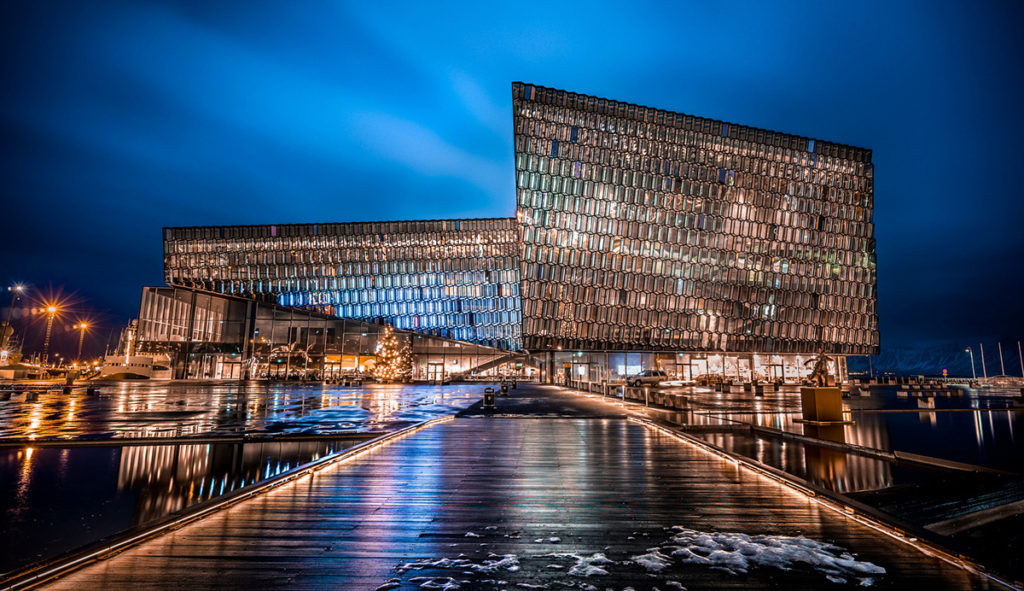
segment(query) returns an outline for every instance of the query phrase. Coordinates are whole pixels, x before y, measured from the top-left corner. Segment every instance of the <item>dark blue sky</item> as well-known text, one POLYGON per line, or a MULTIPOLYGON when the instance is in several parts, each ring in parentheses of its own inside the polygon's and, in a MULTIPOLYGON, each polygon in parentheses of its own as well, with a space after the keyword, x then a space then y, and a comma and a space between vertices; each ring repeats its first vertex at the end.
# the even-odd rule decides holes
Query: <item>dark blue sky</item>
POLYGON ((520 80, 874 149, 881 328, 884 346, 1024 338, 1021 296, 1024 291, 1024 199, 1021 171, 1024 4, 943 2, 530 3, 356 2, 5 2, 0 9, 0 200, 0 281, 60 286, 113 326, 136 314, 140 285, 162 283, 161 226, 514 215, 510 81, 520 80))

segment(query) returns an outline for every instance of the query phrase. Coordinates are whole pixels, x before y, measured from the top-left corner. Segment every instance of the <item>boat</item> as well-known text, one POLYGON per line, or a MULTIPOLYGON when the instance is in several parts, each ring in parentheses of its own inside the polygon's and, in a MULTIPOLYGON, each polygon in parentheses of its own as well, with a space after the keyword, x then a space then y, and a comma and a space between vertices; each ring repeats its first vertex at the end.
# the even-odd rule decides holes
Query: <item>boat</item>
POLYGON ((137 322, 133 321, 122 330, 117 349, 115 355, 105 355, 104 362, 99 371, 92 379, 97 380, 169 379, 172 375, 165 355, 158 359, 150 355, 137 355, 135 348, 137 322))
POLYGON ((107 355, 104 359, 104 363, 95 379, 100 380, 150 379, 154 377, 155 371, 153 358, 148 356, 124 355, 107 355))

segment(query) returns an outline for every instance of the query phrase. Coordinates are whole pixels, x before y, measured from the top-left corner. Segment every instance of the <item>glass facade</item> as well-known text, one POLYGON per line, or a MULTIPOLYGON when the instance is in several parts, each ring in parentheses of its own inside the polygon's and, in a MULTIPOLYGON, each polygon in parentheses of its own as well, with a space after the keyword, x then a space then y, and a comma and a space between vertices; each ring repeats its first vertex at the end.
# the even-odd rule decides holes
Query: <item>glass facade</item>
POLYGON ((509 350, 518 350, 521 321, 519 298, 518 231, 514 218, 412 221, 326 224, 164 228, 165 280, 170 284, 235 295, 273 297, 278 304, 376 323, 390 323, 396 328, 509 350))
MULTIPOLYGON (((204 292, 184 287, 147 287, 143 289, 134 354, 153 357, 156 366, 170 368, 172 377, 179 379, 332 379, 369 372, 377 362, 376 345, 383 326, 241 297, 204 292)), ((510 373, 521 356, 489 347, 405 331, 394 331, 401 344, 408 344, 413 357, 412 378, 419 380, 443 380, 487 374, 510 373)))
POLYGON ((528 350, 648 350, 805 353, 873 354, 878 349, 871 151, 857 148, 515 82, 513 86, 515 160, 520 247, 523 347, 528 350))
POLYGON ((546 352, 543 370, 553 377, 616 380, 653 367, 687 381, 742 379, 785 381, 804 378, 810 353, 862 355, 878 353, 875 244, 873 234, 873 169, 869 150, 520 83, 512 83, 517 218, 177 228, 164 229, 165 278, 170 285, 189 288, 187 298, 237 296, 222 304, 201 305, 185 326, 172 296, 157 309, 143 311, 148 342, 230 343, 241 333, 263 335, 239 354, 264 364, 276 347, 307 346, 317 360, 358 350, 347 325, 331 324, 339 318, 358 320, 360 327, 390 323, 397 329, 444 339, 428 372, 446 376, 476 366, 451 347, 482 346, 504 351, 546 352), (289 337, 262 352, 259 341, 276 328, 235 326, 239 306, 258 323, 273 315, 270 326, 287 326, 289 337), (301 309, 307 332, 294 319, 301 309), (343 344, 330 353, 334 337, 343 344))

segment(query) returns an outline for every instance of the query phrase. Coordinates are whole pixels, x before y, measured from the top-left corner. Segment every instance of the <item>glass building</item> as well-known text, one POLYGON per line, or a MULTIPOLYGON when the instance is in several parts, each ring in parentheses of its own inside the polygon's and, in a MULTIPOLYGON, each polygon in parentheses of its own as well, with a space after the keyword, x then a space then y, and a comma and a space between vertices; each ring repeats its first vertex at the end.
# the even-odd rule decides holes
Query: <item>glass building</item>
POLYGON ((513 83, 516 179, 522 279, 523 345, 527 350, 728 352, 757 354, 805 354, 823 351, 840 354, 873 354, 878 349, 871 151, 863 149, 521 83, 513 83))
POLYGON ((274 298, 278 304, 374 323, 389 323, 395 328, 508 350, 519 350, 520 326, 518 244, 518 228, 513 218, 412 221, 358 223, 164 228, 165 279, 167 283, 219 293, 274 298))
MULTIPOLYGON (((179 379, 302 379, 326 380, 369 373, 377 362, 376 345, 383 326, 299 308, 261 302, 251 298, 213 293, 182 287, 145 287, 142 294, 139 320, 132 354, 153 357, 155 366, 169 369, 170 376, 179 379)), ((411 377, 418 380, 443 381, 476 373, 512 372, 516 355, 495 348, 434 336, 395 330, 400 346, 408 346, 412 361, 411 377)))
POLYGON ((870 150, 516 82, 512 84, 516 202, 516 218, 177 228, 164 229, 165 276, 167 284, 258 301, 269 299, 281 310, 302 310, 379 325, 505 351, 535 353, 548 380, 616 380, 655 368, 681 379, 791 380, 806 375, 809 356, 822 351, 838 356, 841 377, 844 355, 877 354, 876 267, 873 227, 873 170, 870 150))

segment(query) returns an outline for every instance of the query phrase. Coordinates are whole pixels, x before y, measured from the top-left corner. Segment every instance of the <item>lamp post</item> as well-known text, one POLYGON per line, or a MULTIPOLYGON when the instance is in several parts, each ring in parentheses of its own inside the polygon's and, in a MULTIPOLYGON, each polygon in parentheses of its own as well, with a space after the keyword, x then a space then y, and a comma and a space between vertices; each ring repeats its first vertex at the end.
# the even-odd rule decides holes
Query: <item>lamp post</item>
POLYGON ((76 363, 80 363, 85 331, 90 327, 86 322, 82 322, 74 326, 80 330, 80 337, 78 345, 78 349, 76 359, 76 363))
POLYGON ((970 357, 972 372, 972 379, 976 381, 976 375, 972 347, 967 347, 964 351, 969 353, 970 357))
MULTIPOLYGON (((11 316, 14 305, 18 297, 20 297, 24 290, 24 286, 20 284, 8 287, 7 290, 11 292, 11 303, 8 309, 6 321, 3 327, 3 331, 0 335, 0 349, 5 349, 8 341, 7 332, 11 325, 11 316)), ((11 329, 12 334, 13 336, 13 329, 11 329)))
POLYGON ((47 323, 44 341, 44 347, 42 364, 45 366, 48 359, 48 351, 49 347, 53 321, 58 310, 56 306, 52 305, 49 305, 43 309, 48 315, 47 323))

